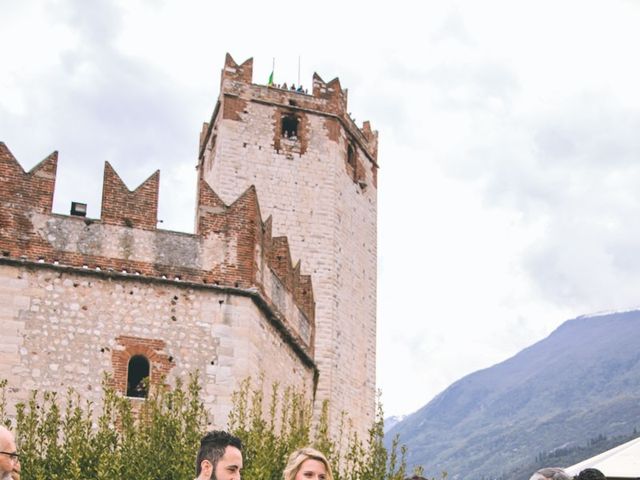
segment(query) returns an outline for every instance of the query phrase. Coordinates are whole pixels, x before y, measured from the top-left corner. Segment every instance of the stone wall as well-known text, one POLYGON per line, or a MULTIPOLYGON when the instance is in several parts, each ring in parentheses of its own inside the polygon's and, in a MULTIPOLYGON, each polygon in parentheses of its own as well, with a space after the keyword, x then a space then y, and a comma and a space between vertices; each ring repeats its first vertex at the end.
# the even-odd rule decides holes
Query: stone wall
POLYGON ((304 362, 269 319, 269 312, 250 296, 227 291, 220 287, 163 280, 153 280, 121 274, 108 275, 71 268, 2 260, 0 266, 0 323, 4 332, 0 337, 0 378, 7 378, 11 387, 10 405, 25 399, 32 388, 63 392, 69 387, 75 388, 84 398, 99 403, 101 398, 101 380, 104 373, 112 374, 117 385, 122 391, 127 372, 117 368, 132 355, 143 354, 151 361, 151 383, 158 382, 164 374, 170 384, 175 377, 186 378, 191 371, 199 370, 203 388, 203 399, 215 427, 224 427, 231 407, 231 395, 243 378, 264 374, 265 386, 275 381, 305 389, 312 397, 315 368, 311 362, 304 362))
POLYGON ((262 220, 255 188, 248 188, 226 205, 204 181, 198 185, 198 222, 196 235, 156 229, 159 171, 131 192, 108 163, 105 167, 101 219, 53 214, 51 210, 58 153, 53 154, 26 173, 5 145, 0 142, 0 343, 0 377, 11 381, 10 406, 25 398, 31 388, 63 391, 72 386, 88 399, 99 400, 102 372, 112 373, 117 389, 126 394, 127 370, 131 356, 143 355, 151 362, 151 383, 159 382, 163 376, 185 376, 189 371, 200 370, 204 387, 204 399, 216 426, 223 428, 229 411, 231 394, 246 376, 264 374, 266 387, 275 380, 284 385, 304 386, 310 398, 314 398, 317 369, 313 359, 315 302, 310 276, 301 274, 300 262, 293 266, 286 237, 272 237, 272 219, 262 220))
POLYGON ((360 435, 365 437, 375 415, 376 269, 378 138, 367 121, 358 127, 347 110, 347 92, 337 79, 326 82, 314 74, 310 94, 252 84, 252 59, 239 65, 228 55, 222 72, 221 93, 210 122, 204 124, 200 137, 195 236, 156 229, 159 171, 131 192, 109 164, 105 164, 101 219, 51 214, 58 152, 54 153, 27 173, 0 141, 0 329, 0 375, 19 383, 17 397, 31 387, 60 389, 75 385, 90 398, 97 398, 97 378, 102 371, 113 372, 120 390, 129 358, 141 353, 152 361, 152 381, 164 373, 172 377, 199 367, 205 383, 205 398, 217 425, 223 425, 231 391, 243 377, 264 367, 267 380, 282 379, 287 384, 306 385, 310 395, 329 400, 331 429, 336 433, 341 411, 347 412, 360 435))
POLYGON ((336 432, 340 411, 348 412, 361 435, 365 435, 374 418, 375 409, 376 297, 377 135, 366 121, 359 129, 347 112, 347 94, 337 79, 327 83, 315 74, 312 95, 251 84, 251 59, 239 66, 228 56, 224 68, 220 97, 211 121, 204 126, 201 141, 200 176, 212 186, 224 201, 234 198, 249 185, 255 186, 264 215, 271 215, 274 235, 286 233, 293 256, 303 258, 313 281, 316 306, 315 358, 320 371, 318 393, 320 398, 330 400, 332 411, 331 421, 336 432), (296 118, 298 130, 295 137, 283 136, 282 118, 287 116, 296 118))

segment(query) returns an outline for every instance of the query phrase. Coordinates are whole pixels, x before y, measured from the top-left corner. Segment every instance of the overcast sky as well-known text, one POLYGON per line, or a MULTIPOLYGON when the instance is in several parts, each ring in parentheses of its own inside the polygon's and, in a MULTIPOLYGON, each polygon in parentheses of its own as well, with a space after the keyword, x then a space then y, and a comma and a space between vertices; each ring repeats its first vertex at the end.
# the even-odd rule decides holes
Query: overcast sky
POLYGON ((193 232, 198 137, 202 122, 209 120, 219 92, 220 71, 227 51, 239 62, 254 57, 254 83, 266 83, 275 57, 275 82, 298 83, 298 57, 302 84, 310 89, 314 70, 327 82, 337 76, 349 92, 349 109, 358 124, 368 119, 379 132, 379 184, 378 383, 387 415, 412 413, 461 376, 503 360, 544 337, 565 320, 585 313, 634 308, 640 303, 640 67, 640 0, 509 0, 317 2, 154 0, 0 0, 0 136, 27 171, 55 149, 60 152, 54 211, 67 214, 71 200, 88 202, 91 217, 99 217, 104 160, 108 160, 132 190, 159 167, 161 174, 159 217, 163 228, 193 232))

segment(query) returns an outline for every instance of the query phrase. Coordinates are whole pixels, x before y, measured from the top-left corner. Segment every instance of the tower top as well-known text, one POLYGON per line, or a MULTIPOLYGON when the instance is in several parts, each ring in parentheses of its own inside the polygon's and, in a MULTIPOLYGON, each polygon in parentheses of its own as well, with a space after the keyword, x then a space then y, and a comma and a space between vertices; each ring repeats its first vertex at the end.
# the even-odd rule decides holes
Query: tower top
MULTIPOLYGON (((326 83, 317 72, 313 74, 311 93, 288 89, 280 86, 253 84, 253 58, 246 59, 242 64, 238 64, 227 52, 221 78, 220 99, 213 115, 214 119, 223 103, 225 110, 223 114, 225 118, 238 118, 244 109, 245 102, 255 102, 305 111, 337 119, 358 143, 369 160, 377 167, 378 132, 372 129, 370 122, 366 120, 359 128, 348 111, 348 90, 342 87, 338 77, 326 83)), ((204 132, 202 144, 205 144, 210 132, 204 132)), ((208 126, 213 124, 213 119, 208 126)))

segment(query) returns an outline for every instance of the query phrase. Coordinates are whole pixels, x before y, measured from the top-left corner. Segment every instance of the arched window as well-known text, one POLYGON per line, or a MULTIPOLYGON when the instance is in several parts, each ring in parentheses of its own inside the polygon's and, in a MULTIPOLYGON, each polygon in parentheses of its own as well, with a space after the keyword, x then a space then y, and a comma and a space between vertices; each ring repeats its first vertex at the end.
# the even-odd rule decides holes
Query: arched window
POLYGON ((148 359, 142 355, 133 355, 128 362, 127 385, 127 397, 146 398, 148 394, 149 383, 150 365, 148 359))
POLYGON ((298 138, 298 120, 296 116, 292 115, 287 115, 282 117, 282 136, 287 138, 294 137, 298 138))

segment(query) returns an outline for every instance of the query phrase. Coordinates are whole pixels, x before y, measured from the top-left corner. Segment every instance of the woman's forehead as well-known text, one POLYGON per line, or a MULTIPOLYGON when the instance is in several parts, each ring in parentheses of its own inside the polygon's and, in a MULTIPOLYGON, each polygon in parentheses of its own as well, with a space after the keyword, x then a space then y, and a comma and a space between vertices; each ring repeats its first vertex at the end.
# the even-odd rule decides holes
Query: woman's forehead
POLYGON ((322 470, 326 470, 325 464, 321 461, 313 458, 309 458, 302 462, 300 469, 312 469, 316 470, 320 469, 322 470))

